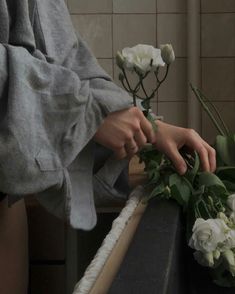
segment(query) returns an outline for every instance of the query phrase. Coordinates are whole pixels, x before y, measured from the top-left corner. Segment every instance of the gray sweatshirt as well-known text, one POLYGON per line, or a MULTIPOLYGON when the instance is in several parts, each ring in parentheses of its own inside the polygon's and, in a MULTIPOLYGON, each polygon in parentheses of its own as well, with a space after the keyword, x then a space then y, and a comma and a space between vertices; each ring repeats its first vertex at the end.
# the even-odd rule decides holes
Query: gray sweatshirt
POLYGON ((74 31, 67 8, 63 0, 0 0, 0 156, 0 191, 9 194, 9 205, 28 194, 34 194, 48 210, 59 217, 68 218, 71 225, 76 228, 91 229, 96 223, 96 215, 94 203, 94 186, 97 196, 124 197, 127 191, 124 187, 118 187, 119 178, 127 161, 117 161, 112 158, 112 154, 99 147, 98 152, 92 138, 105 117, 111 112, 130 107, 131 99, 125 92, 114 84, 109 76, 102 70, 86 45, 74 31), (95 169, 96 174, 93 176, 94 161, 96 154, 102 154, 102 159, 95 169))

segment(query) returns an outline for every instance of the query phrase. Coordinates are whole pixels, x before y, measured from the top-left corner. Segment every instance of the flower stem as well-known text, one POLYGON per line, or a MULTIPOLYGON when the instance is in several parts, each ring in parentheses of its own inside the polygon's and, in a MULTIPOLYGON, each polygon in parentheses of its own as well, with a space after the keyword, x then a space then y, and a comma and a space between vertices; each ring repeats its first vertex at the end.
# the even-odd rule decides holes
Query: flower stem
POLYGON ((225 131, 228 136, 230 135, 230 132, 227 126, 221 116, 217 108, 203 93, 198 89, 197 90, 206 103, 210 104, 211 108, 212 107, 219 119, 221 124, 223 127, 225 131))
POLYGON ((224 136, 226 135, 222 129, 221 129, 214 116, 211 112, 210 110, 204 102, 197 90, 197 89, 193 87, 191 83, 190 82, 190 86, 193 92, 197 98, 201 105, 212 121, 214 125, 221 135, 224 136))

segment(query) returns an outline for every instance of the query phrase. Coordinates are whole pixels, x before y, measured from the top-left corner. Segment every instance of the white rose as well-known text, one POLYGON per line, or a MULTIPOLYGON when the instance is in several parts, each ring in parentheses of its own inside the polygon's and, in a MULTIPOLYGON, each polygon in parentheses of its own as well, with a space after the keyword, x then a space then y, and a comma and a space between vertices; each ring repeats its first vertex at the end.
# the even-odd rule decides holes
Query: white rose
POLYGON ((203 253, 199 251, 195 251, 197 252, 194 252, 194 257, 195 259, 200 265, 209 267, 213 267, 214 265, 214 257, 212 252, 207 253, 203 253))
POLYGON ((171 44, 163 44, 165 45, 160 45, 161 53, 162 58, 165 63, 169 65, 170 64, 175 60, 175 56, 173 48, 171 44))
POLYGON ((224 250, 235 248, 235 230, 229 229, 225 234, 225 239, 221 246, 221 251, 226 251, 224 250))
POLYGON ((116 63, 119 67, 119 68, 123 69, 125 61, 124 58, 120 52, 118 51, 116 55, 116 63))
POLYGON ((194 226, 193 227, 193 234, 189 242, 189 246, 204 253, 206 253, 213 252, 217 247, 219 243, 221 243, 220 244, 224 242, 226 238, 225 234, 229 229, 228 227, 223 220, 219 219, 211 219, 205 220, 201 218, 198 218, 195 222, 194 226))
POLYGON ((233 211, 235 211, 235 194, 231 194, 228 198, 227 200, 227 204, 229 208, 233 211))
POLYGON ((228 269, 234 278, 235 274, 235 259, 234 254, 231 250, 227 250, 223 252, 222 255, 224 258, 227 264, 228 268, 228 269))
POLYGON ((235 212, 232 212, 229 217, 229 220, 233 223, 231 224, 235 224, 235 212))
POLYGON ((135 68, 139 73, 144 74, 148 71, 154 71, 160 66, 164 66, 165 64, 162 59, 161 54, 161 50, 150 45, 139 44, 131 48, 127 47, 122 50, 122 55, 125 61, 124 63, 124 67, 129 70, 133 70, 135 68))

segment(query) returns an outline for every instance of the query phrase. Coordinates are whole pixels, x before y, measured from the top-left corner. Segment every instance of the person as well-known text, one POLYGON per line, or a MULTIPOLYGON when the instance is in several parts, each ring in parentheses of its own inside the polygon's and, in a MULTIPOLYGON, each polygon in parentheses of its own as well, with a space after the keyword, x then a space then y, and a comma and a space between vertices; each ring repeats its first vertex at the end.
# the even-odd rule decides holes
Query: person
POLYGON ((101 68, 83 40, 75 34, 64 0, 0 0, 0 112, 0 189, 1 193, 0 212, 0 292, 8 294, 21 294, 27 292, 27 222, 24 201, 25 196, 32 194, 52 213, 60 217, 66 218, 73 227, 89 230, 96 225, 96 216, 94 202, 94 189, 98 195, 101 191, 115 197, 123 196, 123 190, 115 185, 127 163, 126 159, 132 157, 149 141, 170 158, 180 174, 186 173, 186 165, 179 152, 180 148, 185 145, 198 152, 203 170, 214 171, 216 167, 215 152, 195 131, 171 125, 157 120, 158 132, 154 133, 151 125, 140 109, 131 106, 131 98, 122 89, 115 85, 110 77, 101 68), (96 158, 96 149, 101 149, 105 155, 100 170, 108 169, 111 179, 101 178, 98 171, 94 182, 93 168, 96 158))

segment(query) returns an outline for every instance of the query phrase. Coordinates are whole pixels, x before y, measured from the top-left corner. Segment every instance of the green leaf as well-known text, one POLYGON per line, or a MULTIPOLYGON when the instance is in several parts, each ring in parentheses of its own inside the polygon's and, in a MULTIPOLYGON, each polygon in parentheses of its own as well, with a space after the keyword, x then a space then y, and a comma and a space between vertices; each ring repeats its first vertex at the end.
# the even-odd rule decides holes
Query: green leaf
POLYGON ((185 175, 184 176, 193 184, 195 178, 198 172, 200 164, 200 160, 198 155, 197 152, 194 152, 194 164, 192 169, 188 169, 185 175))
POLYGON ((223 181, 223 180, 227 180, 235 183, 235 166, 227 166, 225 167, 219 167, 216 171, 217 176, 223 181))
POLYGON ((150 108, 150 100, 148 99, 146 99, 141 102, 142 107, 146 110, 149 110, 150 108))
POLYGON ((235 191, 235 182, 231 182, 226 180, 223 180, 224 185, 225 185, 227 190, 231 193, 234 193, 235 191))
POLYGON ((235 166, 235 145, 234 136, 230 137, 227 137, 219 135, 216 138, 215 144, 215 148, 219 158, 223 161, 224 165, 231 166, 235 166))
POLYGON ((203 186, 208 187, 214 186, 221 187, 225 192, 226 190, 226 188, 222 181, 221 181, 219 177, 212 173, 208 172, 201 172, 198 177, 198 180, 199 186, 203 186))
POLYGON ((144 199, 145 204, 147 202, 154 197, 158 196, 164 193, 165 187, 163 183, 162 182, 154 188, 151 192, 150 195, 145 198, 144 199))
POLYGON ((175 174, 170 175, 169 180, 169 184, 171 191, 172 198, 174 198, 178 203, 184 207, 188 206, 187 205, 192 191, 191 190, 191 184, 189 187, 188 182, 185 181, 184 177, 177 175, 179 174, 173 173, 175 174))

